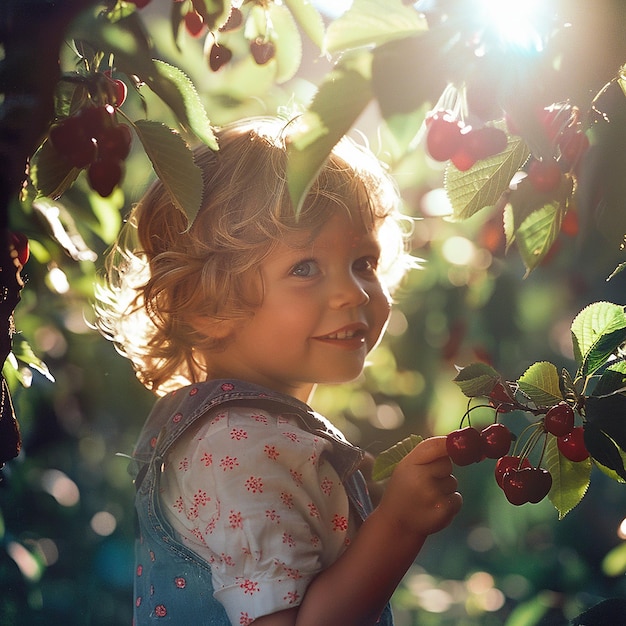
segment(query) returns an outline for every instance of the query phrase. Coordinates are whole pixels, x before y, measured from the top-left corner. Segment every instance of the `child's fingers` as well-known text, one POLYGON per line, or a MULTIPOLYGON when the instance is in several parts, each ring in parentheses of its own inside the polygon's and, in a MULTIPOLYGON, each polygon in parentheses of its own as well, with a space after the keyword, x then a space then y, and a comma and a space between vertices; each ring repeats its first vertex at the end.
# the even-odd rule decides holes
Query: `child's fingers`
POLYGON ((447 457, 448 456, 446 448, 446 436, 435 436, 423 440, 414 448, 408 456, 410 457, 412 463, 417 464, 427 464, 443 457, 447 457))

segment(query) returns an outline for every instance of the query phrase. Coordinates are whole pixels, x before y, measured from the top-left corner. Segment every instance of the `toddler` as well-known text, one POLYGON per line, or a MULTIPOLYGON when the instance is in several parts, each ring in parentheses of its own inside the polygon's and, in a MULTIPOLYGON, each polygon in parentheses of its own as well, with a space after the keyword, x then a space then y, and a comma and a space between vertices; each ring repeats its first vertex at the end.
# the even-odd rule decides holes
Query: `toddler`
POLYGON ((252 118, 218 130, 219 152, 202 146, 194 154, 204 176, 203 206, 192 224, 170 201, 162 184, 157 180, 132 212, 108 261, 107 283, 98 293, 98 327, 133 364, 141 382, 160 396, 146 422, 134 451, 137 518, 134 624, 311 626, 392 625, 388 600, 429 535, 447 526, 462 505, 442 436, 424 440, 396 468, 377 507, 373 508, 359 467, 365 455, 307 404, 317 383, 340 383, 356 379, 384 330, 390 312, 391 290, 409 265, 395 187, 374 155, 345 138, 335 147, 309 191, 297 217, 288 195, 285 173, 290 124, 275 118, 252 118))

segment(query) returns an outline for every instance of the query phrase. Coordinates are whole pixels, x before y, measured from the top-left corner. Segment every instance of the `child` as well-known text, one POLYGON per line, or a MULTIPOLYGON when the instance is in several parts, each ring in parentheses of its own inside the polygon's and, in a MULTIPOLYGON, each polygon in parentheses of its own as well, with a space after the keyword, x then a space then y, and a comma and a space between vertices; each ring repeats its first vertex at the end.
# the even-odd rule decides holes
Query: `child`
POLYGON ((429 535, 447 526, 462 505, 442 436, 425 440, 396 467, 379 505, 373 510, 359 466, 365 455, 306 404, 317 383, 340 383, 357 378, 388 322, 393 271, 401 275, 408 265, 394 187, 372 154, 343 139, 316 178, 298 217, 290 202, 284 177, 289 125, 277 119, 255 118, 228 126, 218 133, 220 151, 198 148, 195 159, 204 172, 204 204, 190 228, 158 180, 136 206, 109 261, 108 284, 98 299, 99 327, 133 363, 141 381, 160 396, 135 446, 137 505, 140 534, 136 545, 135 626, 154 622, 193 625, 392 625, 388 600, 429 535))

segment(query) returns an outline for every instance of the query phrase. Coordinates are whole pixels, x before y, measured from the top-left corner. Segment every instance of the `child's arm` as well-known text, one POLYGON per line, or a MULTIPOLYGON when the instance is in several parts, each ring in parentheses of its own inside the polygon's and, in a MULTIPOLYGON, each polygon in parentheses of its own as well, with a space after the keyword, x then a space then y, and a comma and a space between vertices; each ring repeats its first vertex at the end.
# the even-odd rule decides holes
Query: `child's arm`
POLYGON ((350 546, 335 563, 318 575, 309 586, 302 603, 298 608, 269 615, 254 621, 255 626, 352 626, 374 625, 388 600, 417 555, 429 534, 435 533, 447 526, 460 509, 462 502, 461 495, 456 492, 457 482, 452 475, 452 463, 447 456, 444 437, 433 437, 422 442, 397 465, 380 504, 364 522, 350 546))

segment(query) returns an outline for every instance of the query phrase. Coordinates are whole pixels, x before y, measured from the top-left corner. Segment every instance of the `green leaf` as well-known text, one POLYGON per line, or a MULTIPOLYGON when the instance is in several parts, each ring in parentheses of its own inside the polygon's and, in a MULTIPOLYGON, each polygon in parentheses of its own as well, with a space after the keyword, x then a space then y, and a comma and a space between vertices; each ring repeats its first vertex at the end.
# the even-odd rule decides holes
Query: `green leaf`
MULTIPOLYGON (((611 442, 623 451, 626 451, 626 395, 619 393, 601 397, 595 396, 588 396, 585 403, 585 415, 587 421, 585 427, 585 436, 594 429, 598 429, 611 439, 611 442)), ((600 457, 597 457, 588 446, 589 452, 600 461, 600 457)))
POLYGON ((559 233, 563 214, 558 204, 550 203, 529 215, 522 223, 515 233, 516 244, 528 273, 537 267, 553 245, 559 233))
POLYGON ((327 30, 325 50, 332 54, 366 46, 379 45, 392 39, 400 39, 427 30, 428 26, 425 17, 411 7, 405 6, 396 0, 354 0, 351 8, 340 17, 332 21, 327 30))
POLYGON ((572 462, 560 454, 557 445, 557 439, 552 435, 547 435, 548 439, 544 458, 546 468, 552 476, 552 486, 548 497, 559 513, 559 519, 563 519, 583 498, 589 487, 592 463, 590 459, 578 462, 572 462))
POLYGON ((176 67, 159 60, 154 60, 155 66, 162 80, 157 78, 147 83, 157 94, 162 96, 165 101, 178 99, 172 88, 176 90, 182 99, 185 113, 181 122, 186 123, 197 137, 207 145, 214 150, 218 149, 217 141, 205 109, 192 81, 183 71, 176 67))
POLYGON ((140 120, 135 123, 135 129, 153 166, 156 173, 170 195, 172 202, 187 216, 190 227, 193 222, 201 205, 203 190, 202 172, 194 162, 192 153, 180 135, 162 123, 145 120, 140 120))
POLYGON ((30 344, 19 335, 15 335, 13 338, 12 352, 16 358, 37 371, 53 383, 55 380, 46 364, 34 353, 30 344))
POLYGON ((323 19, 319 12, 312 3, 307 0, 284 0, 285 4, 291 12, 294 18, 302 30, 317 47, 321 50, 324 44, 325 30, 323 19))
POLYGON ((626 339, 626 314, 623 306, 601 301, 593 303, 586 307, 577 315, 572 324, 571 329, 575 359, 579 367, 579 374, 584 376, 592 374, 604 365, 606 361, 626 339))
POLYGON ((346 56, 323 81, 308 110, 293 123, 293 132, 290 136, 288 146, 287 176, 289 193, 297 215, 300 211, 301 206, 311 185, 332 149, 345 133, 349 130, 371 99, 371 93, 369 85, 369 67, 371 60, 369 53, 346 56))
POLYGON ((616 393, 622 393, 626 392, 626 362, 622 361, 618 361, 613 364, 603 372, 594 389, 592 395, 600 397, 610 395, 616 393))
POLYGON ((555 365, 549 362, 537 362, 530 366, 518 380, 520 390, 538 407, 545 407, 552 406, 563 400, 560 388, 558 371, 555 365))
POLYGON ((626 573, 626 542, 622 542, 607 553, 602 561, 602 571, 606 576, 616 578, 626 573))
POLYGON ((496 383, 501 380, 500 374, 490 366, 484 363, 473 363, 460 370, 454 381, 460 388, 463 393, 468 397, 476 397, 489 395, 496 383))
POLYGON ((37 151, 31 160, 30 177, 35 188, 40 195, 49 197, 57 200, 75 181, 80 174, 81 170, 70 165, 52 146, 47 139, 37 151))
POLYGON ((272 26, 272 34, 270 38, 275 44, 275 57, 270 63, 275 60, 276 68, 276 82, 280 84, 290 80, 296 73, 300 66, 302 58, 302 43, 301 36, 293 16, 287 8, 272 2, 268 11, 269 19, 272 26))
MULTIPOLYGON (((524 141, 517 137, 512 136, 508 138, 507 147, 502 153, 487 159, 479 161, 469 170, 462 172, 455 168, 451 163, 446 168, 445 186, 448 197, 452 205, 454 217, 461 220, 469 218, 482 208, 495 205, 503 193, 508 190, 511 179, 527 159, 530 153, 524 141)), ((505 123, 498 123, 493 125, 503 130, 505 123)))
POLYGON ((591 456, 593 461, 601 471, 614 480, 621 483, 626 483, 626 471, 625 467, 626 455, 620 448, 598 425, 591 423, 585 424, 584 437, 585 445, 591 456))
POLYGON ((626 262, 621 262, 613 271, 607 278, 606 280, 607 282, 623 271, 626 267, 626 262))
POLYGON ((372 477, 374 481, 380 481, 390 477, 397 464, 417 446, 423 439, 421 436, 412 434, 407 437, 390 448, 382 452, 375 460, 372 472, 372 477))

